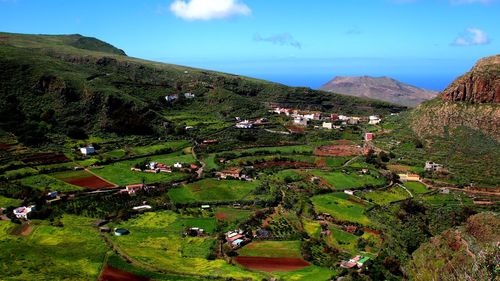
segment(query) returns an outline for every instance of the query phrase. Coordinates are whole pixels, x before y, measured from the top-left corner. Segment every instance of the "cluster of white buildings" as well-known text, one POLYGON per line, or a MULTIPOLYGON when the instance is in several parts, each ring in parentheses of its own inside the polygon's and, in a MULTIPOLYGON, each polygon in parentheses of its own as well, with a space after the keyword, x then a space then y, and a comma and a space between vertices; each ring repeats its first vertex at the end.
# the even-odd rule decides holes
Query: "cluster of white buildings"
POLYGON ((293 122, 295 125, 306 126, 310 120, 324 120, 322 128, 329 129, 339 129, 342 127, 338 125, 339 121, 341 125, 356 125, 362 122, 368 122, 368 124, 375 125, 379 124, 383 120, 378 116, 374 115, 367 117, 348 116, 344 115, 332 114, 329 116, 322 116, 321 112, 310 112, 302 111, 295 109, 276 107, 270 111, 277 114, 283 114, 293 118, 293 122))
POLYGON ((266 124, 268 122, 267 118, 260 118, 256 120, 241 120, 241 118, 239 117, 235 117, 235 118, 237 122, 235 126, 236 128, 245 129, 250 129, 257 125, 257 126, 260 125, 266 124))

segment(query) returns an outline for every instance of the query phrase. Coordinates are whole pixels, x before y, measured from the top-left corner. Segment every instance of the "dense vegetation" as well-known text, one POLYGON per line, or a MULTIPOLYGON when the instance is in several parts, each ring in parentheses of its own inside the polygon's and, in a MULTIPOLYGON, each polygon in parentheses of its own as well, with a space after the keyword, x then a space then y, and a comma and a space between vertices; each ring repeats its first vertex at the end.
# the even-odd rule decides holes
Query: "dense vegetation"
POLYGON ((498 181, 498 144, 466 130, 461 136, 422 139, 411 131, 407 113, 389 117, 389 113, 403 109, 389 104, 299 88, 294 88, 236 76, 138 60, 99 40, 80 36, 32 36, 0 33, 0 126, 0 280, 95 280, 111 269, 153 280, 323 280, 418 280, 463 277, 464 271, 451 271, 463 262, 478 277, 498 278, 498 268, 491 260, 499 256, 492 243, 497 240, 498 202, 494 188, 498 181), (321 120, 313 120, 298 131, 290 129, 291 118, 268 113, 271 103, 302 109, 318 110, 327 116, 331 113, 357 114, 368 120, 368 114, 378 113, 384 118, 380 125, 335 123, 341 129, 329 130, 321 128, 321 120), (235 128, 236 117, 268 120, 263 124, 247 129, 235 128), (363 266, 346 269, 339 264, 359 255, 369 259, 363 266), (16 218, 13 211, 17 206, 35 206, 26 219, 16 218), (423 169, 428 159, 443 164, 446 171, 430 172, 423 169), (420 182, 401 182, 400 173, 417 173, 423 178, 420 182), (84 156, 78 148, 91 144, 97 153, 84 156), (353 152, 324 154, 324 147, 353 152), (362 140, 366 132, 373 132, 377 137, 371 142, 362 140), (467 245, 473 248, 473 254, 487 253, 477 259, 470 258, 467 245), (233 245, 229 231, 235 231, 240 241, 233 245), (175 94, 179 98, 167 103, 165 96, 175 94), (116 235, 115 228, 125 229, 125 235, 116 235), (194 98, 185 97, 183 93, 194 93, 194 98), (458 241, 453 233, 463 234, 458 241), (472 182, 473 188, 463 189, 472 182))

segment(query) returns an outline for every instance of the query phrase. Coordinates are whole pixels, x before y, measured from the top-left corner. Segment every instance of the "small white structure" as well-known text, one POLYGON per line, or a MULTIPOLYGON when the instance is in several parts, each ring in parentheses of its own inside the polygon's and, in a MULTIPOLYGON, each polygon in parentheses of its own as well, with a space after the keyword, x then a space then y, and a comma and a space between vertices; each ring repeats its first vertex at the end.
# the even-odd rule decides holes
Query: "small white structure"
POLYGON ((237 247, 241 246, 241 244, 245 241, 241 239, 237 239, 235 240, 231 243, 233 247, 237 247))
POLYGON ((333 123, 329 122, 323 122, 322 127, 326 129, 330 129, 329 130, 333 129, 333 123))
POLYGON ((354 195, 354 191, 350 190, 344 190, 344 193, 352 196, 354 195))
POLYGON ((301 117, 295 117, 293 123, 296 125, 303 126, 307 126, 308 122, 309 121, 305 118, 301 117))
POLYGON ((33 204, 32 206, 24 207, 20 207, 13 210, 14 215, 19 219, 28 219, 28 215, 35 207, 33 204))
POLYGON ((195 98, 195 94, 191 93, 184 93, 184 97, 187 99, 191 99, 195 98))
POLYGON ((436 163, 431 161, 427 161, 425 164, 425 168, 424 166, 425 171, 438 172, 442 171, 444 168, 445 167, 441 164, 436 163))
POLYGON ((176 94, 172 94, 174 95, 169 95, 165 96, 165 98, 167 102, 171 102, 178 99, 178 95, 176 94))
POLYGON ((373 116, 369 116, 369 124, 373 125, 377 125, 378 124, 382 121, 379 117, 380 116, 371 115, 373 116))
POLYGON ((95 148, 92 146, 85 146, 87 147, 80 148, 80 152, 84 155, 90 155, 95 154, 95 148))
POLYGON ((348 116, 343 115, 339 115, 338 118, 338 120, 342 121, 346 121, 350 119, 348 116))
POLYGON ((150 170, 151 169, 156 169, 157 163, 155 162, 150 162, 148 166, 150 170))
POLYGON ((208 210, 206 209, 210 209, 210 205, 201 205, 201 209, 208 210))
POLYGON ((132 209, 137 211, 144 210, 148 210, 153 208, 149 205, 144 205, 142 206, 137 206, 132 208, 132 209))
POLYGON ((174 168, 181 168, 184 166, 180 163, 178 162, 174 164, 174 168))
POLYGON ((242 121, 236 124, 236 128, 243 129, 251 129, 253 127, 253 123, 248 120, 243 120, 245 121, 242 121))

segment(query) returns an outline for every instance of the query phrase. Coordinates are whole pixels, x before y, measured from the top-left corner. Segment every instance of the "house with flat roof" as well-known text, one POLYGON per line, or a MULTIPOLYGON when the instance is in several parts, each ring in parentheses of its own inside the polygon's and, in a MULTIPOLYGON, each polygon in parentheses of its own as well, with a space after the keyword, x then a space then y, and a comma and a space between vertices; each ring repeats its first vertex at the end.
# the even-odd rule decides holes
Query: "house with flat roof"
POLYGON ((401 181, 420 181, 420 176, 417 174, 398 174, 399 177, 401 181))
POLYGON ((88 146, 80 148, 80 152, 84 155, 91 155, 96 153, 94 152, 96 152, 94 147, 92 146, 88 146))

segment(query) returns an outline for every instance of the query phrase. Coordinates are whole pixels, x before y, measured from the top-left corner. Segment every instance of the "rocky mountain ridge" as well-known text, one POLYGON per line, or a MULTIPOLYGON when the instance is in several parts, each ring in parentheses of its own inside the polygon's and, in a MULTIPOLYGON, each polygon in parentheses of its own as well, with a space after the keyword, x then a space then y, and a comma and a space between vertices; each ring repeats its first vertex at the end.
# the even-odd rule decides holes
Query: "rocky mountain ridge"
POLYGON ((482 134, 500 143, 500 55, 480 59, 472 70, 454 81, 438 98, 418 106, 412 113, 412 119, 411 126, 414 132, 419 136, 423 138, 427 138, 435 136, 453 135, 455 130, 462 128, 467 128, 482 134))
POLYGON ((470 71, 457 79, 440 95, 441 99, 445 101, 457 101, 475 103, 500 103, 500 55, 493 56, 481 59, 470 71))

